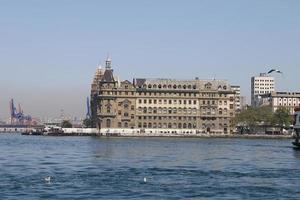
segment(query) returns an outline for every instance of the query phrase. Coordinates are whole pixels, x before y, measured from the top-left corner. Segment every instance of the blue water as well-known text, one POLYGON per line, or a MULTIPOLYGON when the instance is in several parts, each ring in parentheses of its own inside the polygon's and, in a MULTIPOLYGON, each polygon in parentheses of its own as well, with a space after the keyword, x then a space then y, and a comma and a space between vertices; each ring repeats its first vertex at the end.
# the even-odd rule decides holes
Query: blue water
POLYGON ((152 138, 113 138, 24 136, 16 134, 0 134, 0 199, 111 199, 300 199, 300 151, 293 150, 290 139, 281 139, 230 139, 152 138), (43 180, 48 176, 52 177, 50 182, 43 180))

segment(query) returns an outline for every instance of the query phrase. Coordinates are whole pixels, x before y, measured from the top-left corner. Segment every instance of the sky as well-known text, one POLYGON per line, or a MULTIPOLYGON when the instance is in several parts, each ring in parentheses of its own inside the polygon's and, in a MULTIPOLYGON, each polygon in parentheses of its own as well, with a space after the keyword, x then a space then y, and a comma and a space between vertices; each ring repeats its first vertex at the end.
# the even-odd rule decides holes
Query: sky
POLYGON ((114 71, 122 80, 135 78, 159 78, 192 79, 196 77, 203 79, 226 79, 233 85, 241 85, 242 96, 250 97, 250 77, 273 68, 283 71, 284 75, 274 74, 276 81, 276 91, 300 91, 299 79, 300 65, 300 1, 296 0, 244 0, 186 0, 125 0, 90 0, 86 1, 74 0, 0 0, 0 119, 7 119, 9 115, 9 102, 11 98, 22 105, 24 112, 38 118, 51 117, 59 117, 62 108, 66 115, 84 117, 86 113, 86 98, 90 93, 90 85, 98 63, 104 63, 108 53, 111 57, 114 71))

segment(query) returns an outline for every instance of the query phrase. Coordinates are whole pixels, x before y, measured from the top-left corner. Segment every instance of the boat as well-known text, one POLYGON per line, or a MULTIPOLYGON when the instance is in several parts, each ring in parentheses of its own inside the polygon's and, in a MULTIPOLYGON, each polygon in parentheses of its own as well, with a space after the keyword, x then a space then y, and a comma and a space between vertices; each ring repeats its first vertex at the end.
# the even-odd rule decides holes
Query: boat
POLYGON ((39 129, 31 128, 33 129, 28 129, 24 132, 20 133, 23 135, 43 135, 43 131, 44 133, 43 129, 39 129))
POLYGON ((65 135, 63 129, 61 127, 57 126, 53 126, 49 127, 45 127, 43 133, 43 135, 52 136, 63 136, 65 135))
POLYGON ((291 143, 296 147, 294 148, 299 148, 300 150, 300 141, 299 143, 300 137, 300 107, 298 107, 294 109, 295 113, 294 111, 294 133, 295 133, 294 135, 295 141, 291 143))

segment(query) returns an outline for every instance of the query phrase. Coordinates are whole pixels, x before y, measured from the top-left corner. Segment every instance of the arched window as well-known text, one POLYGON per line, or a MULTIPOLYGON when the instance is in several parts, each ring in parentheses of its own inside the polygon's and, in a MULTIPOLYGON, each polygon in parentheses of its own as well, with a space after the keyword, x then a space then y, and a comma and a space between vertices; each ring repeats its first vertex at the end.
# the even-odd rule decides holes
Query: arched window
POLYGON ((227 114, 227 108, 224 108, 224 114, 227 114))
POLYGON ((173 123, 173 128, 176 128, 177 126, 177 124, 175 123, 173 123))
POLYGON ((176 114, 177 112, 177 108, 175 106, 173 109, 173 113, 176 114))
POLYGON ((128 128, 128 122, 125 122, 124 125, 125 128, 128 128))
POLYGON ((180 123, 178 123, 178 128, 181 129, 182 128, 182 124, 180 123))
POLYGON ((138 112, 141 113, 142 113, 142 109, 143 111, 142 107, 138 107, 138 112))
POLYGON ((157 128, 157 125, 154 121, 153 126, 153 128, 157 128))
POLYGON ((152 85, 150 84, 149 83, 148 88, 152 88, 152 85))
POLYGON ((153 88, 157 88, 157 85, 155 84, 154 83, 153 88))
POLYGON ((182 108, 178 108, 178 113, 181 113, 182 112, 182 108))
POLYGON ((192 124, 190 123, 188 123, 188 128, 191 129, 192 128, 192 124))
POLYGON ((148 123, 148 128, 152 128, 152 123, 148 123))
POLYGON ((162 88, 161 83, 160 85, 159 83, 158 88, 162 88))
POLYGON ((162 112, 162 108, 160 106, 158 109, 158 113, 161 114, 162 112))
POLYGON ((219 108, 219 115, 222 115, 222 108, 219 108))
POLYGON ((172 128, 172 124, 170 123, 168 123, 168 128, 172 128))
POLYGON ((187 128, 187 127, 186 123, 183 123, 183 128, 187 128))

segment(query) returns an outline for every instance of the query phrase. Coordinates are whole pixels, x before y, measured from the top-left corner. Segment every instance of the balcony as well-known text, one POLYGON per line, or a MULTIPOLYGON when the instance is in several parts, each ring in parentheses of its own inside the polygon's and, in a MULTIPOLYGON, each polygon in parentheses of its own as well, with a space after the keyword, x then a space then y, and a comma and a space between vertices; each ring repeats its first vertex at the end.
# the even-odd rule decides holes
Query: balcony
POLYGON ((112 112, 110 113, 98 113, 100 112, 97 113, 98 117, 116 117, 117 114, 112 112))

